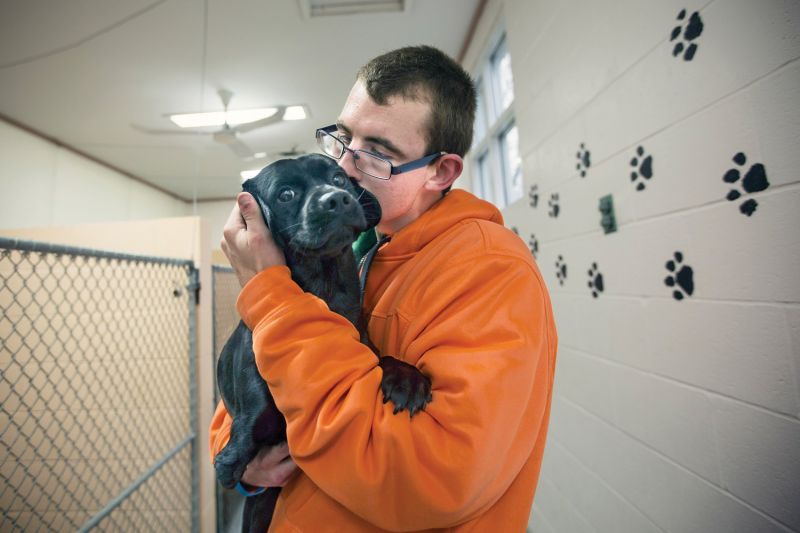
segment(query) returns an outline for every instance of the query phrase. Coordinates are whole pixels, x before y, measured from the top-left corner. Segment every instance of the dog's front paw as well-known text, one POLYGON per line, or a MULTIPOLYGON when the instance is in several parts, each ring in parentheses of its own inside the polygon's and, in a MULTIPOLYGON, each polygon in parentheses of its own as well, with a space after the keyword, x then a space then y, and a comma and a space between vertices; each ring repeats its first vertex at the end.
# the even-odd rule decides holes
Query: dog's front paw
POLYGON ((379 364, 383 371, 381 383, 381 388, 384 397, 383 402, 393 401, 395 415, 404 409, 408 410, 411 417, 418 412, 424 409, 426 405, 432 401, 431 380, 414 366, 389 356, 380 357, 379 364))

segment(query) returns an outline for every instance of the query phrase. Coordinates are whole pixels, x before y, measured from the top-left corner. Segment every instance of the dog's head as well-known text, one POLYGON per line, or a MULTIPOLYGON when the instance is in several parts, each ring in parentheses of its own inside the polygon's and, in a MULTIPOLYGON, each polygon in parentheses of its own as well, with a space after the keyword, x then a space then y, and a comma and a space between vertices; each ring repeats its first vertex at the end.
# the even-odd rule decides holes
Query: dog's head
POLYGON ((377 225, 382 214, 376 198, 348 177, 335 161, 323 155, 313 154, 293 159, 279 160, 263 168, 258 175, 244 182, 243 190, 253 195, 259 203, 266 222, 277 244, 284 250, 291 250, 301 255, 312 255, 326 257, 338 255, 348 248, 361 232, 377 225))

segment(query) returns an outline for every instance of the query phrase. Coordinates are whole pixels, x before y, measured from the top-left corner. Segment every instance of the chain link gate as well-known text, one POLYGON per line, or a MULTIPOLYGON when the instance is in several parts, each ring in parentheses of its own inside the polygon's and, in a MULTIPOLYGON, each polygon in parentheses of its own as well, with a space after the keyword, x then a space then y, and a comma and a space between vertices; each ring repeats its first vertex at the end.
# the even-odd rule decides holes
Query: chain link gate
MULTIPOLYGON (((219 356, 227 340, 238 324, 240 319, 236 306, 236 301, 241 288, 238 280, 232 268, 218 265, 214 265, 212 269, 213 293, 213 338, 214 350, 213 367, 215 399, 215 404, 220 401, 219 388, 216 381, 216 367, 219 356)), ((225 489, 216 482, 217 522, 217 532, 222 533, 241 531, 241 512, 243 504, 243 497, 235 491, 225 489)))
POLYGON ((197 271, 190 261, 135 256, 0 238, 0 531, 198 531, 197 501, 195 343, 197 271))

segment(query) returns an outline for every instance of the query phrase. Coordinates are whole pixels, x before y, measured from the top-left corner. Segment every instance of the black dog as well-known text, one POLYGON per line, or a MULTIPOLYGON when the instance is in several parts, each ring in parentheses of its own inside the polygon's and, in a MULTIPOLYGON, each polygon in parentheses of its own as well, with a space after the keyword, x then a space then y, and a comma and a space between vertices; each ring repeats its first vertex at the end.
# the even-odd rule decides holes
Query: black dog
MULTIPOLYGON (((356 262, 351 246, 358 234, 377 225, 382 212, 376 198, 348 177, 334 161, 322 155, 309 155, 292 160, 280 160, 266 167, 255 177, 245 182, 242 188, 255 197, 275 241, 283 250, 294 281, 306 292, 311 292, 326 302, 330 309, 342 315, 358 327, 361 314, 361 297, 356 262)), ((218 481, 226 488, 233 488, 240 480, 246 466, 263 446, 273 446, 286 440, 286 424, 283 415, 277 410, 266 383, 258 373, 252 348, 252 333, 241 321, 224 347, 217 366, 218 385, 225 405, 233 419, 229 444, 214 458, 218 481)), ((395 413, 407 408, 412 416, 431 401, 431 381, 414 367, 391 357, 380 357, 379 363, 383 370, 381 386, 385 402, 391 400, 395 405, 395 413)), ((280 488, 271 488, 258 495, 246 498, 242 531, 265 532, 270 522, 280 488)), ((368 343, 364 328, 360 328, 362 341, 368 343)))

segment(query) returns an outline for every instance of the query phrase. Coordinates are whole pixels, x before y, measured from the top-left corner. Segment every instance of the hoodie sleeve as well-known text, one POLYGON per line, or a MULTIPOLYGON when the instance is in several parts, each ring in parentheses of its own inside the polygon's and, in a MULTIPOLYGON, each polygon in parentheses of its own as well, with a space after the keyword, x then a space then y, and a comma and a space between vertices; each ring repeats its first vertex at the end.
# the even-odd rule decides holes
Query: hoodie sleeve
POLYGON ((209 436, 209 445, 210 457, 213 465, 215 457, 227 444, 229 440, 232 419, 227 411, 223 401, 220 400, 211 421, 209 436))
MULTIPOLYGON (((381 372, 374 354, 360 342, 357 329, 314 296, 303 292, 291 279, 287 268, 277 267, 263 271, 244 287, 237 305, 245 323, 253 330, 257 364, 287 422, 288 445, 298 466, 322 490, 351 511, 379 527, 391 530, 411 530, 453 526, 480 514, 500 498, 528 460, 545 417, 551 392, 556 339, 547 292, 534 265, 512 255, 482 255, 478 261, 461 262, 432 276, 415 300, 427 302, 425 308, 414 309, 410 318, 397 317, 410 341, 403 354, 389 354, 415 364, 433 380, 433 402, 411 420, 406 412, 393 416, 391 404, 383 404, 380 388, 381 372)), ((227 439, 225 417, 218 408, 212 438, 212 451, 227 439)))

